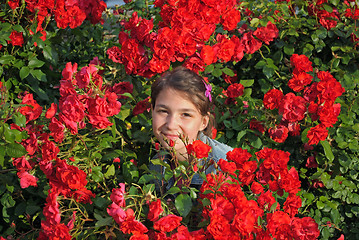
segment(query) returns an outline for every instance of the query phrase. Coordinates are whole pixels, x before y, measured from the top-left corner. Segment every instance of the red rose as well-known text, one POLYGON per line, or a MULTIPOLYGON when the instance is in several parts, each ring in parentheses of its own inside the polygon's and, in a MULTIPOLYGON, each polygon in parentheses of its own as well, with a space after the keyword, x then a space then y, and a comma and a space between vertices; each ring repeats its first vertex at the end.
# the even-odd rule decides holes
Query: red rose
POLYGON ((307 158, 306 165, 304 165, 308 168, 316 168, 318 167, 318 163, 316 161, 315 156, 311 156, 307 158))
POLYGON ((131 208, 130 208, 126 210, 126 218, 121 224, 120 228, 123 233, 128 234, 132 233, 133 234, 142 234, 148 232, 148 230, 146 226, 137 220, 135 219, 134 212, 131 208))
POLYGON ((125 185, 124 183, 120 183, 119 186, 119 188, 116 188, 112 189, 112 192, 110 196, 111 201, 120 206, 120 207, 124 207, 126 206, 125 197, 125 185))
POLYGON ((180 226, 182 219, 183 218, 175 215, 171 214, 164 217, 163 217, 154 223, 153 228, 156 230, 163 232, 170 232, 177 228, 179 226, 180 226))
POLYGON ((118 222, 119 226, 125 220, 126 216, 126 214, 124 210, 118 205, 114 203, 108 206, 107 211, 107 213, 112 217, 113 217, 117 224, 118 222))
POLYGON ((289 131, 287 127, 283 125, 279 125, 274 128, 270 128, 268 131, 269 134, 271 139, 273 139, 275 142, 282 143, 287 139, 289 131))
POLYGON ((60 143, 62 142, 64 138, 64 134, 65 126, 59 121, 54 117, 53 117, 49 125, 50 134, 54 139, 56 142, 60 143))
POLYGON ((297 73, 304 72, 309 72, 313 71, 312 63, 307 56, 303 55, 293 54, 290 59, 292 66, 296 67, 295 68, 294 72, 297 74, 297 73))
POLYGON ((294 193, 289 194, 289 195, 284 203, 284 204, 283 208, 286 213, 289 214, 290 217, 293 217, 298 213, 298 209, 302 206, 302 201, 300 197, 295 195, 294 193))
POLYGON ((319 102, 320 104, 326 102, 324 101, 328 101, 331 105, 335 101, 337 97, 341 96, 344 92, 345 90, 338 81, 329 79, 331 80, 322 80, 316 85, 316 89, 318 92, 318 96, 319 102))
POLYGON ((67 6, 66 13, 69 18, 69 27, 73 29, 76 28, 81 25, 86 18, 86 13, 81 9, 77 6, 76 5, 68 7, 67 6))
POLYGON ((150 101, 150 97, 147 97, 147 98, 143 100, 138 102, 134 108, 132 112, 133 115, 135 116, 144 112, 145 110, 149 111, 151 107, 150 104, 149 99, 150 101))
POLYGON ((238 83, 235 83, 231 85, 227 88, 227 93, 228 97, 233 98, 235 98, 243 95, 244 87, 242 84, 238 83))
POLYGON ((201 58, 206 65, 209 65, 215 62, 217 59, 215 52, 212 46, 208 45, 204 45, 201 50, 200 54, 201 58))
POLYGON ((88 203, 92 204, 92 202, 91 198, 95 198, 97 196, 89 190, 85 188, 81 188, 83 189, 79 189, 73 192, 70 192, 70 197, 71 197, 77 201, 85 204, 88 203))
POLYGON ((298 173, 294 167, 293 167, 288 171, 282 171, 279 179, 278 180, 279 187, 289 193, 296 194, 300 189, 301 183, 299 179, 298 173))
POLYGON ((193 71, 198 74, 200 70, 201 71, 204 71, 205 69, 205 64, 202 60, 199 55, 199 53, 196 53, 196 54, 186 59, 184 63, 183 62, 183 66, 193 71))
POLYGON ((282 98, 280 103, 279 106, 279 113, 283 114, 283 120, 285 120, 289 122, 296 122, 302 120, 305 116, 306 111, 307 111, 305 99, 300 96, 295 96, 295 94, 293 93, 288 93, 282 98))
POLYGON ((224 36, 220 34, 217 35, 217 39, 218 43, 214 46, 217 48, 218 48, 217 53, 217 57, 221 60, 225 62, 226 62, 230 61, 235 52, 235 47, 236 47, 234 42, 224 36))
POLYGON ((19 5, 20 0, 9 0, 8 3, 11 9, 15 9, 20 6, 19 5))
MULTIPOLYGON (((260 196, 259 196, 257 201, 259 205, 262 209, 269 210, 270 210, 273 204, 277 202, 273 196, 272 192, 268 190, 269 191, 263 192, 262 192, 260 196)), ((278 203, 276 209, 278 210, 280 206, 278 203)))
POLYGON ((263 103, 265 108, 272 110, 279 107, 279 103, 280 103, 283 96, 283 92, 277 89, 270 89, 264 96, 263 103))
POLYGON ((315 145, 319 143, 319 141, 323 141, 327 138, 328 134, 328 130, 323 126, 325 125, 320 124, 314 127, 313 127, 308 131, 307 136, 309 139, 308 144, 311 145, 315 145))
POLYGON ((237 169, 236 164, 233 162, 229 162, 223 159, 221 159, 218 161, 218 165, 223 172, 234 174, 234 173, 237 169))
POLYGON ((291 222, 291 226, 292 232, 294 239, 299 240, 314 240, 318 238, 320 234, 320 232, 318 228, 318 224, 311 218, 309 217, 299 218, 295 217, 291 222))
POLYGON ((252 34, 262 41, 269 45, 269 43, 279 36, 279 31, 277 28, 273 23, 269 21, 266 27, 260 27, 252 34))
POLYGON ((158 220, 159 215, 163 212, 163 209, 161 205, 161 201, 162 200, 158 199, 155 201, 151 202, 150 206, 149 207, 149 212, 147 218, 151 221, 153 222, 158 220))
POLYGON ((77 71, 76 77, 76 81, 79 88, 86 88, 90 82, 90 81, 97 72, 99 70, 94 66, 96 65, 90 64, 87 68, 87 66, 82 68, 78 73, 77 71))
POLYGON ((267 230, 271 233, 274 238, 279 239, 291 239, 291 231, 290 226, 291 220, 288 214, 285 213, 281 211, 275 211, 275 212, 267 214, 267 230))
POLYGON ((211 234, 214 239, 227 239, 228 235, 230 235, 231 231, 230 224, 227 219, 220 215, 213 215, 211 218, 210 224, 207 227, 208 232, 211 234))
POLYGON ((293 74, 293 78, 289 80, 288 85, 293 91, 298 92, 304 89, 304 85, 305 86, 311 83, 313 77, 309 74, 304 72, 300 72, 297 74, 293 74))
POLYGON ((320 24, 328 30, 335 27, 337 24, 339 19, 335 12, 336 11, 334 11, 330 13, 329 12, 325 10, 322 10, 317 12, 320 24))
POLYGON ((21 107, 19 111, 20 111, 20 113, 26 117, 26 122, 37 119, 41 114, 42 112, 42 108, 33 98, 33 94, 27 93, 23 98, 21 104, 27 105, 28 106, 21 107))
POLYGON ((265 131, 265 125, 264 127, 263 122, 253 119, 250 122, 249 128, 253 130, 256 130, 262 133, 262 135, 265 131))
POLYGON ((116 83, 111 89, 111 91, 116 93, 118 97, 118 99, 125 99, 129 97, 125 96, 124 96, 121 94, 128 93, 132 94, 133 90, 133 85, 131 83, 127 82, 119 82, 121 83, 116 83))
POLYGON ((240 22, 241 18, 240 11, 239 11, 235 9, 231 8, 222 15, 221 24, 222 22, 223 28, 224 29, 230 31, 235 29, 237 26, 238 22, 240 22))
POLYGON ((21 188, 28 188, 30 186, 35 186, 36 188, 37 184, 38 178, 30 174, 26 171, 20 171, 22 172, 18 172, 17 174, 20 179, 20 184, 21 188))
POLYGON ((171 63, 170 60, 166 59, 161 59, 156 56, 152 56, 154 57, 149 61, 149 67, 152 72, 156 73, 160 73, 164 72, 169 69, 171 63))
POLYGON ((237 167, 237 168, 241 168, 242 165, 252 157, 252 156, 248 151, 247 149, 237 148, 235 148, 231 151, 227 152, 226 156, 228 161, 232 161, 236 163, 237 167))
POLYGON ((59 108, 62 114, 69 120, 74 122, 78 122, 82 121, 85 115, 85 106, 80 100, 78 95, 68 95, 67 97, 61 98, 59 104, 59 108))
POLYGON ((318 107, 318 113, 320 122, 326 127, 332 127, 337 121, 338 117, 340 113, 340 109, 341 105, 339 103, 332 105, 331 105, 327 102, 325 102, 325 104, 321 106, 318 107))
POLYGON ((249 54, 251 54, 257 51, 262 45, 262 43, 258 40, 253 37, 252 32, 246 32, 248 33, 244 33, 242 37, 241 42, 244 47, 244 51, 249 54))
POLYGON ((231 38, 231 41, 234 42, 235 46, 234 54, 232 58, 232 61, 235 61, 240 62, 244 55, 244 46, 240 39, 235 35, 234 34, 231 38))
POLYGON ((196 158, 201 159, 207 157, 208 157, 209 151, 210 153, 211 148, 210 146, 204 143, 200 140, 196 140, 192 142, 193 143, 186 146, 188 154, 195 154, 196 158))
POLYGON ((89 119, 89 123, 93 125, 92 126, 98 129, 104 129, 108 127, 113 125, 113 123, 109 121, 110 120, 106 117, 98 115, 87 115, 88 119, 89 119))
POLYGON ((83 171, 74 166, 68 165, 62 165, 64 166, 60 166, 57 168, 57 172, 56 174, 59 180, 61 180, 64 185, 73 190, 80 189, 81 189, 85 187, 87 183, 86 176, 87 178, 87 174, 83 171))
POLYGON ((114 46, 112 47, 108 49, 107 49, 106 53, 107 53, 109 59, 116 63, 123 63, 122 54, 121 50, 116 46, 114 46))
POLYGON ((243 164, 242 164, 241 168, 239 172, 238 178, 242 185, 248 185, 254 180, 255 176, 255 171, 257 170, 258 166, 256 161, 248 161, 243 164))
POLYGON ((52 103, 50 107, 47 111, 45 115, 46 118, 50 119, 56 114, 57 110, 57 105, 54 103, 52 103))
POLYGON ((22 32, 12 31, 12 32, 9 37, 10 38, 10 42, 9 40, 8 43, 9 45, 10 43, 14 46, 22 46, 24 42, 23 36, 22 32))

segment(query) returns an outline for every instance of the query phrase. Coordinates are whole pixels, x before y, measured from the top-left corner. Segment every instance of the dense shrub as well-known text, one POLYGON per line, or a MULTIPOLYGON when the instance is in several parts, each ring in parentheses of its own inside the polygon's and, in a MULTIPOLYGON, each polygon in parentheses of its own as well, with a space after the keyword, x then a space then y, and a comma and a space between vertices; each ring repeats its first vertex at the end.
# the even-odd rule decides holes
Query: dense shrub
POLYGON ((150 1, 136 0, 109 10, 102 1, 21 1, 11 0, 1 4, 0 19, 0 68, 1 80, 0 131, 1 215, 0 234, 20 239, 123 238, 144 239, 192 237, 196 239, 233 237, 246 238, 254 234, 257 238, 338 239, 342 234, 347 239, 357 239, 359 234, 358 215, 358 142, 359 122, 358 81, 359 77, 357 44, 359 35, 357 30, 358 6, 356 1, 323 0, 269 1, 150 1), (152 138, 150 111, 150 85, 161 73, 181 64, 203 76, 212 89, 211 93, 217 125, 213 132, 213 137, 235 148, 242 160, 229 157, 229 162, 218 162, 222 172, 208 177, 200 190, 179 183, 190 179, 196 171, 201 174, 202 167, 192 163, 181 162, 173 169, 154 157, 159 145, 152 138), (150 162, 167 167, 165 179, 175 177, 177 184, 164 194, 155 193, 153 181, 163 176, 147 168, 150 162), (265 170, 270 178, 263 178, 265 170))

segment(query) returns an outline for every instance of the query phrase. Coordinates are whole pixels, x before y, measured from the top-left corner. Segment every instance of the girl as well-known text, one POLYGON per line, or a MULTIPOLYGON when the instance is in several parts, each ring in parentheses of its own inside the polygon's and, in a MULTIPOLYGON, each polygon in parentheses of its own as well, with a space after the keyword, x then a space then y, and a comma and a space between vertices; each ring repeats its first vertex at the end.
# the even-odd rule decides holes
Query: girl
MULTIPOLYGON (((152 121, 153 131, 155 136, 164 148, 169 149, 169 142, 175 151, 175 156, 167 156, 167 162, 171 162, 170 158, 175 158, 179 161, 188 160, 186 145, 198 139, 210 146, 212 149, 207 159, 201 161, 206 161, 212 159, 217 162, 221 158, 226 159, 226 153, 234 149, 209 137, 211 133, 213 122, 210 112, 211 103, 210 86, 205 83, 204 79, 192 71, 183 67, 177 67, 172 71, 168 72, 154 82, 151 88, 152 112, 152 121)), ((197 173, 192 179, 191 184, 197 185, 201 185, 203 181, 197 173)), ((164 168, 158 165, 151 165, 150 169, 155 170, 164 174, 164 168)), ((213 165, 206 169, 206 174, 216 171, 213 165)), ((168 189, 173 185, 169 183, 166 187, 168 189)), ((159 158, 158 154, 155 158, 159 158)))

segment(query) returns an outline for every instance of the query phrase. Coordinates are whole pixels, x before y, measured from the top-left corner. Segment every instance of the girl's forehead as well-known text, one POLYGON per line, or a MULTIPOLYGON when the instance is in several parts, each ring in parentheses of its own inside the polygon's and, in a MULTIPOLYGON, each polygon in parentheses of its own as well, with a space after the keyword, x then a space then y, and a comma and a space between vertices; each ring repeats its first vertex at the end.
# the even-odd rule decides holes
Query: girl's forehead
POLYGON ((187 108, 194 108, 198 110, 195 104, 188 94, 182 91, 177 90, 170 88, 166 88, 161 91, 158 96, 156 100, 156 106, 164 106, 180 108, 186 107, 187 108))

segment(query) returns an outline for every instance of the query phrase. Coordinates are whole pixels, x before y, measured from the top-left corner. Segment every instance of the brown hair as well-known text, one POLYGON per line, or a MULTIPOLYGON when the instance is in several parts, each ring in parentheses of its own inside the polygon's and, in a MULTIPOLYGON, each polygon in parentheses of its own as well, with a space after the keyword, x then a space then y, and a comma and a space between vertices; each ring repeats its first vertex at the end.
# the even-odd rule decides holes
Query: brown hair
MULTIPOLYGON (((183 92, 187 97, 198 109, 202 116, 207 116, 210 111, 211 103, 205 95, 206 88, 205 83, 203 78, 194 72, 184 67, 181 66, 167 72, 153 83, 151 87, 151 95, 152 107, 155 107, 156 100, 161 91, 166 88, 171 88, 175 90, 183 92)), ((211 132, 214 125, 214 118, 211 113, 209 116, 210 119, 207 128, 203 130, 203 133, 211 137, 212 133, 211 132)))

